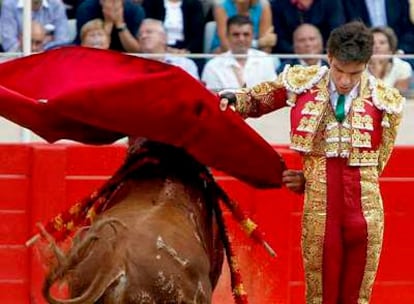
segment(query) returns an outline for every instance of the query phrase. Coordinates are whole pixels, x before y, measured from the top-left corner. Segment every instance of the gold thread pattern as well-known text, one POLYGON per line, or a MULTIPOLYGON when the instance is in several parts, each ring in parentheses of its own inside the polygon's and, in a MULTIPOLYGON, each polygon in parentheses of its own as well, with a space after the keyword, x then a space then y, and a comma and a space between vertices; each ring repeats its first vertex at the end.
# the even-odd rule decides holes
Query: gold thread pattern
POLYGON ((379 149, 378 164, 378 170, 381 174, 383 170, 391 155, 392 149, 393 149, 397 134, 397 131, 401 121, 402 114, 392 115, 384 114, 388 116, 388 120, 390 125, 388 128, 383 128, 382 140, 381 145, 379 149))
POLYGON ((303 165, 306 182, 306 188, 302 224, 302 252, 304 260, 306 287, 306 297, 307 303, 322 303, 322 298, 323 294, 322 283, 323 248, 326 220, 326 158, 323 156, 318 157, 314 156, 305 156, 303 165))
POLYGON ((296 66, 289 67, 281 74, 283 79, 285 80, 285 84, 288 89, 296 93, 302 93, 304 90, 312 88, 324 75, 327 69, 322 69, 318 66, 310 66, 306 67, 299 65, 294 65, 296 66))
POLYGON ((317 119, 313 116, 308 117, 304 116, 301 119, 298 127, 297 130, 300 131, 311 133, 313 133, 316 131, 317 125, 317 119))
POLYGON ((292 149, 303 152, 310 152, 312 149, 312 142, 313 136, 309 135, 307 136, 303 136, 296 134, 294 134, 291 138, 291 146, 290 144, 291 149, 292 149))
POLYGON ((373 150, 369 151, 356 149, 353 149, 351 153, 348 161, 348 165, 353 166, 377 166, 380 152, 379 150, 373 150))
POLYGON ((244 229, 249 235, 257 228, 257 224, 254 222, 249 218, 247 218, 247 219, 241 222, 241 224, 244 229))
POLYGON ((304 114, 309 115, 313 115, 320 116, 323 111, 324 107, 323 103, 319 102, 312 101, 308 101, 305 105, 301 113, 304 114))
POLYGON ((263 82, 251 88, 247 88, 241 89, 235 92, 236 98, 236 111, 240 113, 244 117, 258 117, 274 110, 281 107, 281 105, 286 105, 287 96, 286 95, 282 102, 279 100, 275 100, 274 96, 274 92, 280 89, 284 89, 283 83, 279 81, 279 77, 277 81, 271 82, 263 82))
POLYGON ((361 132, 361 131, 357 129, 353 129, 352 134, 352 146, 355 147, 361 147, 370 148, 372 147, 371 142, 371 137, 370 133, 366 132, 361 132))
POLYGON ((368 130, 373 130, 373 119, 371 116, 367 115, 363 115, 355 112, 352 118, 352 124, 353 128, 368 130))
POLYGON ((369 303, 370 298, 379 262, 382 245, 383 236, 384 214, 382 201, 378 181, 379 176, 376 167, 360 167, 361 181, 361 202, 363 215, 367 224, 368 239, 367 246, 367 258, 362 282, 360 290, 358 303, 365 304, 369 303))
POLYGON ((55 230, 59 231, 63 229, 64 225, 64 221, 63 220, 62 215, 60 212, 56 217, 55 215, 54 222, 54 226, 55 230))
POLYGON ((375 97, 374 102, 379 109, 384 110, 388 113, 399 114, 401 113, 405 100, 401 95, 397 89, 389 87, 381 80, 377 80, 374 92, 375 97))

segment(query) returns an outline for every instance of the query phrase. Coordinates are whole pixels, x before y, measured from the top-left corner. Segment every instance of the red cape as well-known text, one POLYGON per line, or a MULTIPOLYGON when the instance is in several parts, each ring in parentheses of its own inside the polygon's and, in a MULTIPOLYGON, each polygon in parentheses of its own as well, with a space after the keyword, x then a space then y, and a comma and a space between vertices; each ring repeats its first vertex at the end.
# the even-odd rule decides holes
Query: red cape
POLYGON ((218 97, 209 91, 199 82, 180 68, 155 61, 114 52, 78 47, 66 47, 14 60, 0 64, 0 115, 31 130, 48 141, 53 142, 60 139, 69 139, 91 144, 103 144, 112 142, 125 136, 140 136, 181 147, 202 163, 225 172, 257 187, 278 187, 281 183, 281 175, 284 165, 278 153, 241 119, 239 115, 230 110, 223 112, 219 110, 218 97))

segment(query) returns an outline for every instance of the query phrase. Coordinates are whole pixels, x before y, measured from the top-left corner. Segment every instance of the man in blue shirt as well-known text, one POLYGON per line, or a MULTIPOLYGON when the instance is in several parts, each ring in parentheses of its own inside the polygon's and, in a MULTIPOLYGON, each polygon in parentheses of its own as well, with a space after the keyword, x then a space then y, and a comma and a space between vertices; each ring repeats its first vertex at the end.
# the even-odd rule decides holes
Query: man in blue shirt
MULTIPOLYGON (((54 45, 59 45, 69 43, 69 27, 64 5, 62 1, 58 0, 32 0, 32 19, 43 25, 47 29, 49 29, 48 36, 48 42, 45 43, 45 49, 54 45)), ((2 4, 0 17, 1 39, 4 51, 9 52, 18 52, 22 50, 21 41, 23 22, 23 0, 4 0, 2 4)))

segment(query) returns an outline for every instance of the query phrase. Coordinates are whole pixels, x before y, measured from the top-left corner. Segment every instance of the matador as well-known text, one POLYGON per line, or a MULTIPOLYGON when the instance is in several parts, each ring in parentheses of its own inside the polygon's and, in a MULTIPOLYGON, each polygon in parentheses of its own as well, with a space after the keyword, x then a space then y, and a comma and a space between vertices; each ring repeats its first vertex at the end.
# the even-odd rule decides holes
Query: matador
POLYGON ((332 32, 328 42, 328 60, 331 67, 319 67, 287 66, 276 81, 262 83, 254 87, 233 92, 221 92, 221 106, 223 110, 230 104, 244 117, 258 117, 287 105, 291 107, 290 116, 290 147, 301 154, 305 180, 302 228, 302 251, 305 273, 307 304, 361 304, 368 303, 377 270, 382 245, 384 214, 379 185, 379 177, 391 154, 400 122, 404 99, 396 89, 390 88, 367 73, 366 65, 372 54, 372 35, 361 22, 352 22, 342 26, 332 32))

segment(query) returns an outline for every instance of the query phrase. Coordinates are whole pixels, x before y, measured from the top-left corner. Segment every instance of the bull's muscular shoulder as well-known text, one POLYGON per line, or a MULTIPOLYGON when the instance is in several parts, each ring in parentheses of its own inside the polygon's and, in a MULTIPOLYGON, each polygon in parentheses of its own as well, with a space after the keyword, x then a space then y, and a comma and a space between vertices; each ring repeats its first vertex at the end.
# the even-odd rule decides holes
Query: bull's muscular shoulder
POLYGON ((282 80, 287 90, 297 94, 303 93, 305 91, 310 89, 318 83, 326 73, 329 69, 325 66, 320 67, 315 65, 306 67, 299 65, 295 65, 293 66, 287 65, 282 73, 282 80))
POLYGON ((384 111, 389 114, 399 114, 402 112, 405 101, 405 98, 401 95, 397 89, 387 86, 383 81, 379 80, 375 80, 372 93, 373 102, 377 108, 384 111))

